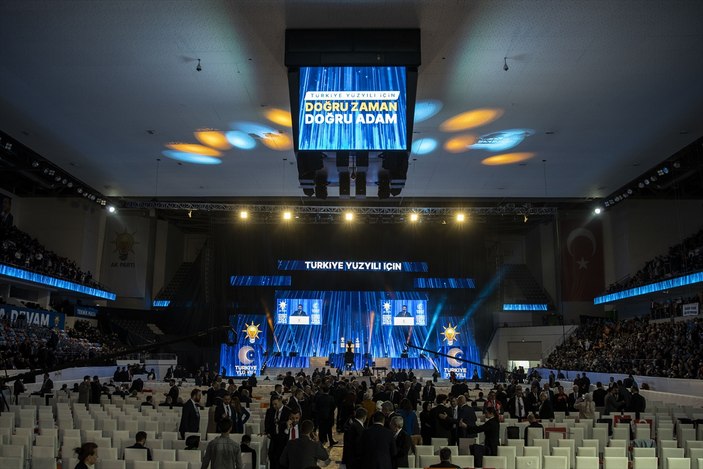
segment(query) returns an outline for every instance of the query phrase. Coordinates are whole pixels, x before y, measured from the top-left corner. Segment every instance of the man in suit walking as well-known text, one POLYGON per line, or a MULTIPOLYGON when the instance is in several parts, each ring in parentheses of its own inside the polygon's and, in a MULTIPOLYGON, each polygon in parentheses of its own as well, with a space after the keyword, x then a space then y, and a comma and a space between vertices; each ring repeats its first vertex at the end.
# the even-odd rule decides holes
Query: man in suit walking
POLYGON ((231 395, 228 393, 223 396, 223 399, 218 399, 215 407, 214 416, 214 420, 215 424, 219 424, 220 421, 224 418, 228 418, 232 419, 233 411, 231 404, 231 395))
POLYGON ((311 435, 313 428, 313 422, 309 420, 305 420, 300 425, 300 437, 293 440, 288 441, 278 461, 281 467, 285 467, 289 469, 305 469, 316 466, 318 461, 324 461, 326 464, 330 462, 328 452, 323 448, 321 443, 312 439, 311 435))
POLYGON ((372 425, 364 431, 361 441, 361 446, 364 452, 362 460, 364 469, 393 469, 393 461, 397 453, 395 441, 393 433, 388 429, 384 427, 385 416, 380 412, 376 412, 372 418, 372 425))
POLYGON ((393 469, 397 469, 400 467, 410 467, 408 455, 413 448, 413 444, 410 436, 403 430, 404 422, 403 416, 396 415, 391 419, 390 428, 394 435, 396 450, 396 455, 393 459, 393 469))
POLYGON ((361 439, 365 429, 364 424, 368 414, 366 408, 360 407, 355 410, 353 418, 349 419, 345 427, 344 436, 344 442, 342 460, 347 469, 362 469, 362 457, 363 449, 361 446, 361 439))
POLYGON ((185 438, 185 433, 189 432, 196 433, 200 431, 200 423, 199 404, 201 397, 201 392, 198 388, 191 390, 191 397, 183 406, 181 419, 179 427, 179 431, 182 438, 185 438))
POLYGON ((477 419, 475 411, 467 402, 465 396, 462 395, 457 398, 458 415, 457 422, 457 441, 461 438, 473 438, 477 435, 468 432, 467 428, 471 426, 475 426, 477 419))
POLYGON ((467 427, 467 431, 470 433, 479 433, 483 432, 485 436, 485 455, 492 456, 497 456, 497 448, 499 444, 500 426, 498 418, 497 418, 495 409, 489 406, 485 408, 484 413, 486 419, 483 425, 467 427))
POLYGON ((288 408, 282 405, 282 400, 278 397, 272 398, 272 404, 266 412, 264 422, 265 433, 270 438, 268 450, 270 469, 278 469, 280 457, 288 440, 287 428, 287 424, 290 417, 290 412, 288 408))

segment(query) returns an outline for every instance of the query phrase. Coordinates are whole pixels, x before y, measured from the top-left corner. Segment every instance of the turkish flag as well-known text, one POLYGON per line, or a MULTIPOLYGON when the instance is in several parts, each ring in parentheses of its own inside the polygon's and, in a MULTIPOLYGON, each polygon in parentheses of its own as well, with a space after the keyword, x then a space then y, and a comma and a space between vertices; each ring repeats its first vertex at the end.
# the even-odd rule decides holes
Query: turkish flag
POLYGON ((581 220, 564 220, 560 222, 562 278, 562 301, 592 301, 594 297, 601 295, 604 290, 604 272, 602 223, 597 217, 585 223, 581 220))

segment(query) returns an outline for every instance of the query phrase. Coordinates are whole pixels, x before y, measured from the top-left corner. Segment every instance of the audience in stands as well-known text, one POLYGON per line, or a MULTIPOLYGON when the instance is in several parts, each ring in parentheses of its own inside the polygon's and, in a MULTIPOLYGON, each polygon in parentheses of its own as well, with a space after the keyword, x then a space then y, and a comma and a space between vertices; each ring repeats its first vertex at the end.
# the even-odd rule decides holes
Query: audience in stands
POLYGON ((624 290, 697 271, 703 270, 703 228, 693 235, 685 239, 681 243, 669 248, 668 254, 658 256, 647 262, 643 268, 626 279, 610 285, 606 291, 611 292, 624 290))
POLYGON ((594 322, 581 326, 561 345, 556 348, 544 362, 544 366, 549 368, 582 370, 610 373, 631 373, 636 375, 657 376, 674 378, 703 379, 703 319, 694 319, 680 322, 652 323, 645 317, 623 321, 612 321, 594 322))
POLYGON ((24 269, 96 288, 102 288, 99 284, 93 280, 92 275, 89 271, 85 272, 80 269, 74 261, 60 256, 41 245, 38 240, 13 226, 6 226, 3 231, 2 242, 0 246, 0 263, 12 265, 24 269))

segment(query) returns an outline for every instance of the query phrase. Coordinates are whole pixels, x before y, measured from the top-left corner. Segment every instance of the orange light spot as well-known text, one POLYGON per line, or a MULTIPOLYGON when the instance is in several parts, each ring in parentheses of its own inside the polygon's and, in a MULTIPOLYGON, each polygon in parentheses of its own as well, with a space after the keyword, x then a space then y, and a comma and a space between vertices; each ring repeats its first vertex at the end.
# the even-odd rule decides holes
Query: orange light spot
POLYGON ((228 150, 232 147, 228 140, 223 132, 211 129, 200 129, 193 133, 195 138, 203 144, 216 149, 221 150, 228 150))
POLYGON ((287 127, 292 127, 292 123, 291 112, 276 108, 267 109, 264 113, 264 116, 270 121, 276 124, 287 127))
POLYGON ((263 137, 261 141, 266 146, 271 149, 279 151, 284 151, 292 149, 293 143, 291 138, 289 135, 282 133, 266 133, 263 137))
POLYGON ((485 125, 498 119, 503 113, 503 109, 493 108, 481 108, 459 114, 448 119, 440 125, 440 130, 447 132, 454 132, 473 128, 485 125))
POLYGON ((535 156, 535 153, 529 152, 516 152, 514 153, 510 153, 492 156, 484 159, 482 162, 483 165, 493 166, 502 165, 512 164, 528 160, 535 156))
POLYGON ((170 143, 165 146, 174 150, 183 152, 203 155, 208 156, 219 157, 221 156, 221 152, 215 149, 203 145, 188 143, 170 143))
POLYGON ((474 144, 477 140, 476 136, 468 134, 462 134, 451 138, 445 142, 444 147, 445 150, 451 153, 460 153, 465 152, 469 150, 469 146, 474 144))

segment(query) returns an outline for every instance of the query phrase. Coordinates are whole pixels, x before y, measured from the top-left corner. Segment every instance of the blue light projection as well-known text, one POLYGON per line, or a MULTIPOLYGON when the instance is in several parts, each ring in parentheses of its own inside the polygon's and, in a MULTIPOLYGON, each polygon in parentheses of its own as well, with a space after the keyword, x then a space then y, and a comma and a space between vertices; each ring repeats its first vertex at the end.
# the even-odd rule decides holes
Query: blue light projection
POLYGON ((421 138, 414 141, 411 148, 412 153, 416 155, 425 155, 430 153, 434 151, 437 147, 438 143, 435 139, 431 138, 421 138))
POLYGON ((225 133, 226 137, 228 141, 232 146, 240 149, 247 150, 253 149, 256 145, 256 140, 247 133, 239 130, 233 130, 225 133))
POLYGON ((170 304, 170 300, 154 300, 152 304, 152 307, 157 308, 165 308, 169 306, 170 304))
POLYGON ((99 298, 110 300, 116 300, 116 294, 109 292, 68 281, 28 271, 0 263, 0 275, 23 280, 52 287, 72 291, 99 298))
POLYGON ((443 105, 441 101, 437 100, 433 100, 421 100, 416 102, 414 116, 414 123, 422 122, 429 119, 438 113, 442 109, 443 105))
POLYGON ((474 280, 470 278, 414 278, 414 288, 431 289, 474 289, 475 285, 474 280))
POLYGON ((506 150, 514 147, 521 143, 525 138, 534 134, 534 131, 530 129, 508 129, 487 134, 480 136, 476 143, 470 145, 470 149, 476 149, 496 152, 506 150))
POLYGON ((648 294, 703 282, 703 271, 695 273, 637 287, 597 297, 593 301, 595 305, 609 303, 627 298, 648 294))
POLYGON ((198 164, 209 165, 214 165, 221 164, 220 158, 214 157, 191 153, 182 152, 173 150, 165 150, 161 153, 167 157, 181 162, 198 164))
POLYGON ((548 304, 503 304, 503 311, 548 311, 548 304))

